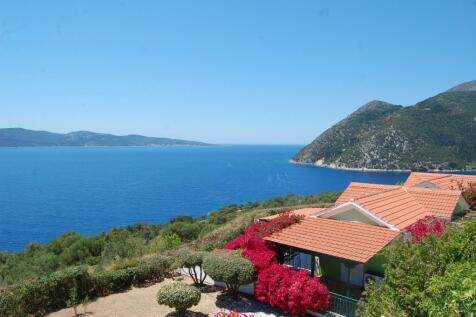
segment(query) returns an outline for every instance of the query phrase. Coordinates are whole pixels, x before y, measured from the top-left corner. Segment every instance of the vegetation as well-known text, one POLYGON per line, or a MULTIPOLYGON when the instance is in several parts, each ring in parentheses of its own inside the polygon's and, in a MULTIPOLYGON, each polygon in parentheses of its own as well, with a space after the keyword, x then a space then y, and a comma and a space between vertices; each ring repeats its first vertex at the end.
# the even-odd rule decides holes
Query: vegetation
POLYGON ((216 251, 210 253, 204 258, 203 267, 205 271, 210 277, 216 281, 220 281, 225 283, 227 289, 232 297, 236 297, 240 286, 248 284, 253 282, 255 278, 255 274, 253 264, 247 259, 243 257, 238 253, 233 251, 216 251))
POLYGON ((251 225, 239 236, 225 246, 228 249, 240 249, 242 254, 252 262, 257 275, 257 280, 255 290, 255 294, 257 299, 273 306, 279 307, 283 312, 292 314, 294 316, 304 316, 308 310, 313 311, 318 311, 327 308, 330 303, 330 297, 326 286, 322 284, 319 278, 310 276, 308 272, 304 270, 294 270, 286 266, 277 263, 277 256, 276 249, 273 243, 268 242, 262 239, 272 234, 300 221, 301 217, 289 213, 285 211, 277 217, 266 222, 258 222, 251 225))
MULTIPOLYGON (((415 240, 411 235, 409 239, 401 239, 386 249, 385 254, 388 260, 385 272, 386 279, 380 288, 373 284, 367 285, 359 310, 362 316, 470 316, 476 309, 476 219, 457 225, 447 225, 443 235, 435 234, 420 235, 420 239, 415 240)), ((428 233, 432 230, 430 226, 428 233)))
POLYGON ((318 195, 304 196, 296 196, 292 195, 281 197, 267 201, 227 206, 206 216, 195 218, 183 216, 172 219, 169 224, 152 225, 148 224, 139 224, 120 229, 113 229, 108 232, 89 237, 85 237, 73 232, 66 233, 46 244, 30 243, 23 252, 7 253, 0 253, 0 288, 31 278, 48 275, 56 271, 79 265, 87 265, 99 270, 112 266, 118 266, 131 259, 159 252, 162 253, 177 249, 180 245, 188 244, 195 249, 208 250, 220 248, 243 232, 245 226, 253 222, 255 216, 253 212, 263 210, 260 214, 270 214, 278 212, 282 207, 301 205, 320 205, 334 202, 339 193, 323 193, 318 195))
MULTIPOLYGON (((246 226, 254 222, 257 217, 274 214, 289 206, 314 205, 321 206, 335 201, 339 193, 324 193, 319 195, 305 196, 297 196, 291 195, 274 199, 268 201, 228 206, 202 217, 196 218, 181 216, 171 220, 169 224, 152 225, 148 224, 139 224, 89 237, 84 237, 74 232, 66 233, 46 244, 30 243, 23 252, 9 253, 0 253, 0 316, 22 317, 30 315, 41 315, 59 308, 85 306, 91 299, 123 291, 133 286, 141 286, 160 281, 179 263, 189 267, 200 262, 201 255, 198 251, 221 247, 241 234, 246 226), (181 258, 181 246, 189 247, 188 256, 181 258)), ((244 271, 238 274, 239 282, 252 281, 254 277, 253 266, 245 259, 237 256, 244 271)), ((204 276, 196 275, 196 282, 200 283, 204 276)), ((237 287, 230 284, 232 291, 237 287)))
POLYGON ((5 129, 0 129, 0 147, 40 146, 156 146, 187 145, 202 146, 209 145, 201 142, 165 138, 147 137, 139 135, 133 135, 119 136, 108 134, 97 133, 86 131, 80 131, 64 134, 30 130, 19 128, 7 128, 5 129))
POLYGON ((362 107, 343 120, 324 132, 310 144, 301 150, 295 157, 295 161, 305 163, 314 163, 318 162, 323 165, 341 168, 409 169, 413 170, 456 169, 460 170, 473 168, 476 160, 476 147, 473 141, 475 137, 476 98, 475 81, 455 88, 425 100, 411 107, 404 107, 390 104, 380 101, 372 101, 362 107))
POLYGON ((201 296, 200 290, 195 287, 191 286, 178 282, 173 283, 164 285, 159 290, 157 294, 157 301, 159 304, 168 306, 175 309, 177 311, 177 315, 181 317, 184 316, 187 309, 199 303, 201 296))
POLYGON ((90 298, 108 295, 128 289, 131 285, 140 286, 159 281, 169 274, 171 267, 171 260, 162 256, 156 256, 139 262, 134 266, 107 271, 92 272, 85 266, 72 267, 43 276, 29 279, 0 290, 0 316, 21 317, 33 315, 42 315, 54 310, 66 307, 76 308, 80 304, 88 302, 90 298))
POLYGON ((204 258, 206 253, 202 251, 196 251, 188 249, 181 249, 176 255, 176 263, 178 267, 187 269, 189 274, 196 285, 203 285, 204 282, 207 276, 202 267, 204 258))
POLYGON ((295 270, 287 266, 274 263, 269 267, 259 272, 257 284, 255 290, 256 298, 261 301, 280 308, 283 312, 291 314, 294 316, 305 316, 308 311, 318 311, 328 308, 330 303, 330 298, 327 287, 321 283, 320 278, 311 276, 306 270, 295 270))

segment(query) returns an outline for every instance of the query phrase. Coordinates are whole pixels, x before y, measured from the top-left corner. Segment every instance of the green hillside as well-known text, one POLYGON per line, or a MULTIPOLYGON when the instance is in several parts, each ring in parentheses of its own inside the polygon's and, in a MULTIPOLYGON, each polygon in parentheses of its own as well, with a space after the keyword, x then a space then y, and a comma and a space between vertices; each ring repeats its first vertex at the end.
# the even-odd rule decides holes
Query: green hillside
POLYGON ((460 170, 471 169, 476 159, 476 145, 473 141, 476 137, 476 81, 462 84, 442 93, 409 107, 404 107, 390 104, 380 101, 373 101, 365 105, 340 122, 324 132, 310 144, 304 148, 292 159, 296 162, 314 164, 336 168, 404 170, 460 170))
POLYGON ((209 144, 200 142, 166 138, 149 137, 138 135, 130 135, 120 136, 109 134, 98 133, 87 131, 80 131, 63 134, 44 131, 37 131, 18 128, 8 128, 4 129, 0 129, 0 147, 44 146, 157 146, 188 145, 201 146, 209 144))

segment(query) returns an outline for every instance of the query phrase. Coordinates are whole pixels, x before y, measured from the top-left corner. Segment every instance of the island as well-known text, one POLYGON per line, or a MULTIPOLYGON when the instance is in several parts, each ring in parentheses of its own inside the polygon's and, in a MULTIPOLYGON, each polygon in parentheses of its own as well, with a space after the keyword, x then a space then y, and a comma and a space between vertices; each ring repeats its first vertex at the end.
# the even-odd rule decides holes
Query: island
POLYGON ((80 147, 91 146, 210 146, 211 144, 195 141, 157 137, 150 137, 139 135, 126 135, 122 136, 86 131, 78 131, 65 134, 31 130, 20 128, 5 128, 0 130, 0 147, 40 147, 63 146, 76 146, 80 147))

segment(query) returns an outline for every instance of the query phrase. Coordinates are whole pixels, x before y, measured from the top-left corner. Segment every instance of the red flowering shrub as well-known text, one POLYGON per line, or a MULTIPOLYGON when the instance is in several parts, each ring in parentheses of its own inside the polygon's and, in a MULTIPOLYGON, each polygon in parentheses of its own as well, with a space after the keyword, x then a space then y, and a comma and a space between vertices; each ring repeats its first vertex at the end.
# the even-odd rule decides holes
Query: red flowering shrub
POLYGON ((472 210, 476 210, 476 183, 472 182, 469 182, 465 184, 461 181, 455 181, 456 185, 452 185, 450 189, 456 190, 460 190, 465 200, 468 204, 470 209, 472 210))
POLYGON ((241 313, 234 311, 228 311, 222 310, 218 312, 213 316, 216 317, 254 317, 254 315, 247 314, 241 313))
POLYGON ((304 316, 308 310, 313 311, 318 311, 328 307, 330 303, 330 297, 326 286, 320 283, 320 277, 312 277, 306 270, 294 270, 286 266, 274 264, 268 268, 261 271, 258 276, 257 284, 255 288, 255 295, 258 300, 279 308, 284 312, 292 314, 294 316, 304 316))
POLYGON ((276 262, 276 252, 273 244, 272 244, 262 239, 272 234, 300 221, 303 217, 291 214, 288 210, 277 217, 266 222, 262 221, 254 223, 247 228, 242 235, 239 236, 225 246, 225 249, 243 249, 242 254, 248 258, 254 265, 257 272, 268 267, 272 264, 276 262))
POLYGON ((410 233, 411 237, 410 242, 415 243, 428 236, 431 235, 438 237, 442 235, 444 231, 446 224, 445 220, 439 218, 434 216, 427 216, 414 224, 406 228, 406 232, 410 233))
POLYGON ((245 249, 249 248, 249 244, 268 236, 275 232, 279 231, 287 227, 300 221, 303 217, 292 214, 288 211, 285 211, 275 218, 268 221, 260 221, 253 224, 247 227, 242 235, 239 236, 225 246, 225 249, 245 249))
POLYGON ((277 254, 274 245, 262 239, 299 221, 303 218, 295 215, 288 212, 286 212, 267 222, 258 222, 253 224, 246 229, 244 233, 226 245, 224 249, 243 249, 242 254, 248 258, 253 264, 258 276, 255 288, 255 295, 258 300, 279 308, 285 312, 297 316, 305 315, 308 310, 313 311, 323 310, 329 306, 330 300, 327 287, 321 283, 319 278, 310 276, 308 272, 304 270, 297 271, 283 265, 278 264, 276 258, 277 254))

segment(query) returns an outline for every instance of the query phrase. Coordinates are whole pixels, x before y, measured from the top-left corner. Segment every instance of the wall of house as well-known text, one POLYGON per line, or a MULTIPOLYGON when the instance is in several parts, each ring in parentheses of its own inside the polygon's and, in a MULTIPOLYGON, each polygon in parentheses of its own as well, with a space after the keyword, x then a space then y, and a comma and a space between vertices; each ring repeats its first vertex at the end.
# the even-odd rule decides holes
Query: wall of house
POLYGON ((340 280, 340 263, 343 261, 335 257, 319 254, 318 255, 321 267, 322 275, 328 278, 335 280, 340 280))
POLYGON ((382 276, 384 275, 384 270, 385 258, 383 255, 377 254, 370 260, 364 265, 364 273, 367 273, 382 276))
POLYGON ((375 225, 375 222, 370 219, 362 214, 361 212, 354 209, 348 211, 337 214, 330 217, 328 218, 332 219, 341 220, 354 221, 362 223, 370 224, 375 225))

